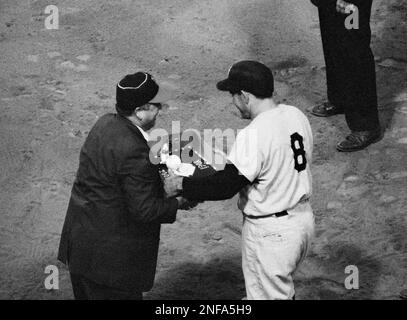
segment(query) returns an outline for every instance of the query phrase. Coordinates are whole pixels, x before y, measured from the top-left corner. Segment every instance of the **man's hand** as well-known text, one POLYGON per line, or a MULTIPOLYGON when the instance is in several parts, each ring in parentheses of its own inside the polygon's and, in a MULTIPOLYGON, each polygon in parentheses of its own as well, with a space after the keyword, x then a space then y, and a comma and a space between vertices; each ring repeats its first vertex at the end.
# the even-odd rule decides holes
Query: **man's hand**
POLYGON ((343 0, 337 0, 336 7, 337 12, 344 14, 348 14, 352 13, 356 9, 355 5, 350 3, 343 0))
POLYGON ((174 175, 164 179, 164 189, 166 193, 166 196, 169 198, 179 195, 182 190, 182 183, 183 177, 178 176, 174 175))

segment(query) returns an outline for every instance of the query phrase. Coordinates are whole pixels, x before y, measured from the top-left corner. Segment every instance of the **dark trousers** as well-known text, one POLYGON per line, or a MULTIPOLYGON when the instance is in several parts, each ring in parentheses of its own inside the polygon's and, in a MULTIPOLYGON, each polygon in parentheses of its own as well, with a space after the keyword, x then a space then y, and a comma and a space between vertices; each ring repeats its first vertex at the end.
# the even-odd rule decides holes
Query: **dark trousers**
POLYGON ((349 127, 352 131, 365 131, 375 129, 379 127, 376 81, 375 66, 374 57, 370 46, 371 38, 370 19, 372 4, 372 0, 367 0, 359 8, 359 29, 352 29, 348 30, 345 26, 346 15, 336 12, 335 6, 327 5, 323 5, 319 7, 319 15, 321 34, 326 67, 327 87, 328 100, 333 104, 340 108, 344 109, 346 120, 349 127))
POLYGON ((113 288, 98 284, 80 275, 70 274, 71 280, 74 296, 76 300, 143 300, 142 292, 136 291, 124 291, 119 289, 113 288))

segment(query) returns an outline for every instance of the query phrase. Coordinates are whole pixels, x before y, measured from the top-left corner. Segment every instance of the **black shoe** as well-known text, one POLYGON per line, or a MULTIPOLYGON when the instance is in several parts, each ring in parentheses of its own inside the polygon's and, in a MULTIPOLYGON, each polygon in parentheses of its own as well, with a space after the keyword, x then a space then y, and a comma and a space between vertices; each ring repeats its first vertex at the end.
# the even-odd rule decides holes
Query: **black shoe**
POLYGON ((371 144, 379 141, 382 137, 382 133, 380 129, 369 131, 357 131, 359 132, 354 131, 344 140, 337 145, 337 150, 343 152, 351 152, 361 150, 365 148, 371 144))
POLYGON ((324 102, 324 103, 317 105, 316 106, 312 108, 311 113, 316 116, 323 117, 328 117, 339 114, 343 114, 344 112, 343 108, 340 108, 335 106, 329 102, 324 102))

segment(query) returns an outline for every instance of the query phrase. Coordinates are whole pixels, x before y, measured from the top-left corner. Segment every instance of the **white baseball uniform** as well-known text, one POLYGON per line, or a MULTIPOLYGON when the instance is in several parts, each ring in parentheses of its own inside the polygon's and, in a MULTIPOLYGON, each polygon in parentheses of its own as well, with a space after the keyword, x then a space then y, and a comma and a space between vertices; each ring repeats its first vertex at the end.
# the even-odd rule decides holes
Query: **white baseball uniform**
POLYGON ((292 275, 306 255, 314 230, 314 217, 309 201, 312 190, 312 182, 310 168, 313 145, 312 131, 307 117, 296 107, 285 105, 279 105, 275 108, 261 113, 245 128, 239 132, 227 159, 252 183, 241 191, 238 204, 244 215, 242 235, 242 263, 248 299, 292 299, 295 293, 292 275), (271 214, 287 211, 288 215, 278 217, 271 214))

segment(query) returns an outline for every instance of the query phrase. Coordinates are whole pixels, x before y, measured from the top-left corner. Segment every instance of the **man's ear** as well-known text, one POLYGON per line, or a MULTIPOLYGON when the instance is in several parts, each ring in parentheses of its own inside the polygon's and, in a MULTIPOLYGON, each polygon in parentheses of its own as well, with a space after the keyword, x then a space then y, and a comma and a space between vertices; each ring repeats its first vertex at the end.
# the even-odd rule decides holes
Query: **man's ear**
POLYGON ((143 108, 143 106, 139 107, 136 107, 136 108, 133 113, 132 116, 136 117, 137 119, 141 121, 142 120, 137 114, 142 111, 146 109, 143 108))
POLYGON ((252 94, 243 90, 241 90, 243 99, 247 104, 250 100, 250 98, 252 94))

